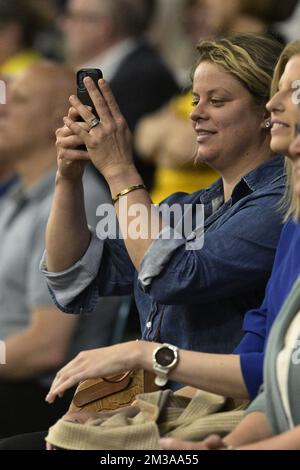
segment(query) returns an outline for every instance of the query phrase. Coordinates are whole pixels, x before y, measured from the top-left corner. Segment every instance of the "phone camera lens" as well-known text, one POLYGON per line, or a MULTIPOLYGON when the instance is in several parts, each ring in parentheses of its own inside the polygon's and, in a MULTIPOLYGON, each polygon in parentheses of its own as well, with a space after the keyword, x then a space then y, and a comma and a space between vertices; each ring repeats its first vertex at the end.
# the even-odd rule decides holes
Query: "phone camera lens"
POLYGON ((80 89, 83 89, 84 91, 85 87, 84 80, 87 75, 88 77, 88 73, 83 71, 79 75, 79 85, 80 89))

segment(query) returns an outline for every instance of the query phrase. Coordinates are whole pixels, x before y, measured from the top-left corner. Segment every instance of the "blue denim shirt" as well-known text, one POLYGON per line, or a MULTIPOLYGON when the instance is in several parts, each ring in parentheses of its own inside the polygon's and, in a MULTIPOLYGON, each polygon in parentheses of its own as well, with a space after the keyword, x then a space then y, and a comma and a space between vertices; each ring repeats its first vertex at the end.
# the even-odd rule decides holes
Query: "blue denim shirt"
POLYGON ((204 227, 205 235, 203 249, 188 250, 186 246, 194 240, 163 240, 159 237, 153 243, 144 257, 140 271, 137 273, 128 255, 123 240, 99 240, 93 232, 90 245, 82 259, 63 273, 51 273, 47 271, 46 252, 41 264, 56 304, 64 312, 77 313, 93 310, 100 296, 134 294, 140 317, 142 336, 145 340, 157 339, 162 342, 172 343, 184 349, 207 352, 230 353, 241 339, 243 318, 246 311, 260 305, 271 269, 282 226, 278 207, 284 192, 284 158, 276 156, 249 173, 237 184, 229 201, 224 204, 222 180, 217 181, 209 188, 190 195, 179 193, 173 195, 163 202, 170 204, 204 204, 205 222, 204 227))

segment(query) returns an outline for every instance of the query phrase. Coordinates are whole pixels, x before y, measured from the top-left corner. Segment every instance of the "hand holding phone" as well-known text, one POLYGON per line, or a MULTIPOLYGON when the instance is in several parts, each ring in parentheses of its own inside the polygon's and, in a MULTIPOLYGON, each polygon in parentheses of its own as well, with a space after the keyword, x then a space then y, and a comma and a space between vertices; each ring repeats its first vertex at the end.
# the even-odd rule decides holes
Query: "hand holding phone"
POLYGON ((85 78, 88 77, 92 78, 92 79, 99 90, 98 82, 103 76, 101 69, 91 68, 86 69, 80 69, 77 73, 77 95, 81 102, 85 105, 91 107, 94 115, 99 119, 99 117, 93 103, 85 86, 84 81, 85 78))
MULTIPOLYGON (((98 81, 103 77, 102 70, 95 68, 85 68, 81 69, 77 72, 77 96, 83 104, 92 108, 92 112, 96 118, 100 119, 99 118, 98 114, 95 108, 91 98, 85 86, 84 81, 85 78, 88 77, 92 78, 92 79, 99 90, 98 81)), ((79 150, 87 150, 85 145, 79 146, 79 150)), ((83 121, 82 117, 79 117, 78 121, 83 121)))

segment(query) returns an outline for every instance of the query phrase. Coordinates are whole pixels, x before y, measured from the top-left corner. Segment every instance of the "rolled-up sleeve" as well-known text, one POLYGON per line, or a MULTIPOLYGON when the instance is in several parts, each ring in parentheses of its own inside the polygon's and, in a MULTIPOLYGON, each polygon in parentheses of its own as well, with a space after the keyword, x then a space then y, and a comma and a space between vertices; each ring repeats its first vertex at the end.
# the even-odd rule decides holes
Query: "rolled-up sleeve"
POLYGON ((186 244, 186 239, 176 239, 176 232, 170 227, 165 227, 160 233, 154 243, 149 248, 145 254, 141 264, 141 267, 138 278, 138 279, 144 291, 151 285, 153 279, 161 273, 173 255, 176 249, 186 244))
MULTIPOLYGON (((40 264, 40 268, 42 272, 46 277, 49 289, 56 304, 60 309, 66 312, 79 313, 74 309, 68 309, 68 305, 77 298, 91 285, 97 276, 103 253, 104 241, 99 239, 96 235, 94 231, 91 231, 91 239, 89 247, 83 257, 75 264, 68 269, 62 272, 56 273, 49 272, 47 269, 47 254, 45 251, 40 264)), ((90 292, 90 298, 93 298, 93 292, 90 292)), ((89 303, 87 300, 86 305, 89 303)))
POLYGON ((264 353, 266 338, 266 321, 267 317, 268 289, 267 287, 266 296, 262 305, 259 309, 250 310, 245 316, 243 328, 245 334, 242 340, 233 353, 240 355, 240 361, 243 378, 250 397, 253 399, 257 396, 258 392, 263 380, 263 371, 264 353))

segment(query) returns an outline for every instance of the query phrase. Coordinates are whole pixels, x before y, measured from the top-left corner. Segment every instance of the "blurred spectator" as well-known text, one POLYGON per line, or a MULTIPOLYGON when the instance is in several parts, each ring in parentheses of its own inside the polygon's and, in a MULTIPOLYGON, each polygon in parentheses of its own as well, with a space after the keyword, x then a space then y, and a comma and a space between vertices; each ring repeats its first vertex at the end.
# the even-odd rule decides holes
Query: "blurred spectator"
MULTIPOLYGON (((51 204, 55 182, 56 166, 55 130, 59 127, 69 107, 68 98, 74 91, 74 73, 61 65, 42 62, 31 67, 12 81, 7 105, 1 113, 0 126, 0 153, 2 161, 14 159, 21 182, 10 191, 0 216, 0 339, 6 342, 7 364, 0 367, 0 437, 16 434, 20 432, 40 430, 50 425, 64 412, 68 402, 68 397, 60 401, 54 409, 46 405, 44 399, 55 370, 81 350, 109 344, 114 324, 116 308, 120 302, 117 298, 103 299, 96 315, 76 317, 63 314, 53 305, 45 282, 39 271, 39 261, 44 248, 44 232, 51 204)), ((86 210, 88 222, 95 227, 96 209, 99 204, 109 202, 109 198, 93 174, 87 169, 84 180, 86 210)))
POLYGON ((275 23, 287 20, 293 13, 299 0, 286 0, 283 2, 276 0, 226 0, 226 3, 222 0, 203 0, 208 8, 208 19, 212 28, 216 30, 219 35, 225 35, 232 32, 247 32, 271 34, 284 42, 284 38, 280 37, 278 30, 275 23))
MULTIPOLYGON (((97 67, 102 69, 104 76, 110 83, 112 90, 125 117, 132 131, 141 117, 158 109, 172 97, 178 90, 177 84, 171 74, 158 55, 156 51, 149 43, 144 35, 151 21, 156 2, 151 0, 69 0, 67 4, 66 17, 64 23, 64 29, 67 59, 74 68, 89 67, 97 67)), ((146 184, 151 188, 154 169, 153 165, 142 162, 136 155, 137 166, 146 184)))
POLYGON ((41 56, 37 49, 37 37, 39 33, 47 28, 52 24, 55 15, 50 3, 46 0, 0 0, 0 75, 14 76, 22 71, 27 67, 37 62, 41 56))
MULTIPOLYGON (((192 193, 210 186, 218 177, 216 172, 204 164, 194 165, 194 157, 196 145, 196 137, 190 125, 190 115, 193 109, 192 104, 193 98, 191 92, 187 92, 181 96, 175 98, 163 109, 143 119, 138 127, 136 135, 136 147, 143 158, 156 164, 157 169, 155 173, 154 186, 151 196, 154 203, 159 203, 173 193, 178 192, 192 193)), ((196 52, 195 46, 202 36, 213 35, 214 31, 207 19, 207 11, 203 0, 185 0, 183 7, 183 13, 181 17, 187 36, 196 52)), ((189 67, 180 73, 182 79, 189 76, 189 67)))
MULTIPOLYGON (((0 215, 1 213, 1 206, 3 202, 8 191, 16 180, 14 168, 13 164, 4 157, 6 156, 2 156, 0 152, 0 215)), ((3 81, 0 85, 4 87, 2 89, 3 93, 3 96, 1 96, 0 105, 0 121, 2 116, 5 112, 5 108, 6 104, 5 103, 7 92, 6 85, 3 81), (3 102, 2 100, 3 97, 3 102)))
MULTIPOLYGON (((136 145, 142 157, 149 161, 153 161, 157 166, 154 188, 151 194, 154 202, 158 203, 174 192, 179 191, 190 193, 200 188, 204 188, 210 185, 216 178, 216 173, 204 165, 197 169, 193 165, 193 151, 195 144, 195 139, 191 131, 188 117, 192 110, 192 96, 189 92, 175 100, 161 111, 144 119, 140 124, 136 137, 136 145)), ((187 36, 194 45, 203 37, 209 35, 225 35, 231 32, 269 33, 284 41, 274 27, 274 23, 288 18, 293 12, 298 0, 288 0, 283 3, 271 0, 218 0, 186 0, 183 4, 183 23, 187 36)), ((179 76, 184 77, 182 69, 179 76)))
MULTIPOLYGON (((262 33, 270 31, 277 34, 281 31, 288 33, 287 29, 281 29, 279 23, 287 20, 293 13, 299 0, 291 0, 284 1, 276 0, 158 0, 158 9, 152 25, 151 32, 154 41, 161 52, 164 58, 174 71, 181 82, 185 83, 187 76, 186 71, 193 62, 194 54, 194 46, 201 38, 214 35, 217 29, 219 35, 225 35, 229 32, 255 32, 262 33)), ((297 17, 293 24, 295 38, 299 37, 297 17)), ((299 4, 298 19, 300 14, 300 6, 299 4)), ((287 33, 287 38, 291 37, 287 33)))
POLYGON ((300 1, 298 0, 297 6, 291 18, 288 19, 282 23, 278 25, 279 30, 284 34, 288 41, 292 41, 296 40, 300 38, 299 26, 300 22, 300 1))
POLYGON ((152 24, 150 32, 151 38, 163 56, 166 61, 176 74, 178 81, 185 86, 189 78, 189 69, 195 58, 195 46, 198 42, 200 38, 213 35, 214 31, 211 31, 211 27, 207 19, 206 7, 203 0, 158 0, 158 4, 157 11, 152 24))

